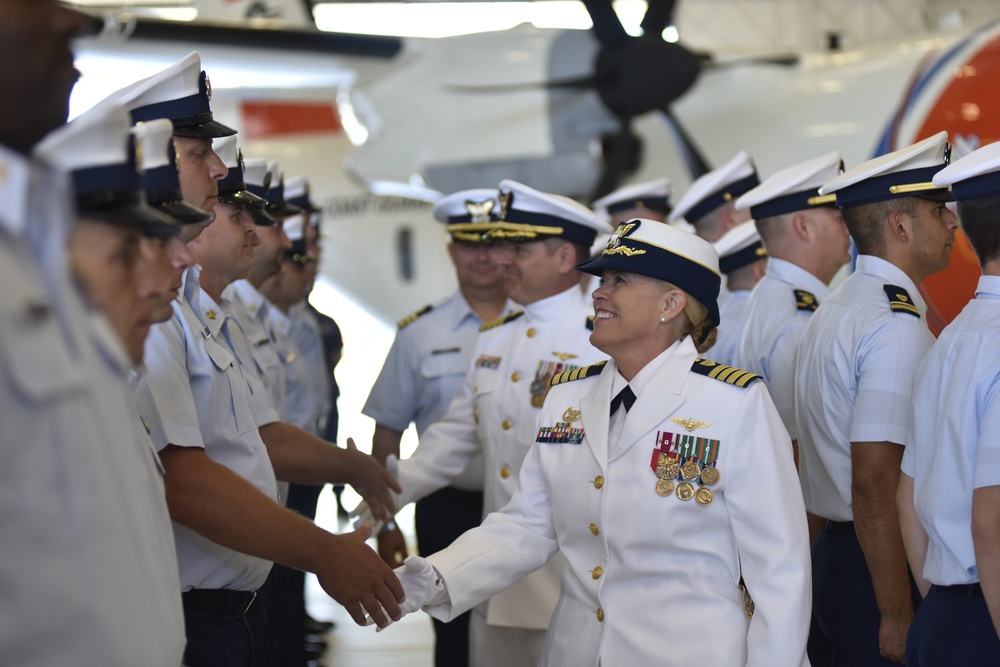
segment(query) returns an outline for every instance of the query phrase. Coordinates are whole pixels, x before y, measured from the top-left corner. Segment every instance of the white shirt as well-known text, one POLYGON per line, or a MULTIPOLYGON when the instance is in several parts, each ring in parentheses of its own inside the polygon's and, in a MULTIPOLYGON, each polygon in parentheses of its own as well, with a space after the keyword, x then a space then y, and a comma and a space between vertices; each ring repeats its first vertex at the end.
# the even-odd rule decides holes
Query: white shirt
POLYGON ((903 271, 883 259, 861 254, 858 259, 856 272, 826 299, 805 328, 798 350, 795 396, 799 433, 799 465, 806 507, 813 514, 837 521, 852 521, 851 466, 851 442, 891 442, 903 445, 910 439, 913 381, 918 365, 934 341, 924 318, 926 307, 916 287, 903 271), (884 285, 902 287, 921 316, 892 310, 884 285))
POLYGON ((751 293, 750 290, 737 290, 730 292, 730 297, 724 307, 720 307, 720 323, 715 344, 707 353, 708 357, 720 364, 737 366, 736 356, 744 321, 747 316, 747 311, 751 293))
POLYGON ((808 292, 821 305, 831 293, 828 286, 806 270, 790 262, 773 257, 768 260, 767 273, 752 291, 742 327, 734 365, 762 375, 791 439, 796 441, 799 436, 795 415, 795 402, 794 385, 796 374, 796 350, 803 332, 814 313, 805 304, 800 308, 796 289, 808 292))
POLYGON ((442 574, 451 601, 428 609, 435 618, 450 619, 514 581, 559 550, 566 558, 559 602, 551 621, 541 666, 560 667, 703 664, 784 667, 808 666, 805 650, 811 604, 809 547, 804 511, 787 435, 763 385, 759 381, 742 388, 691 371, 698 353, 688 337, 651 362, 648 382, 637 374, 638 398, 627 413, 618 448, 610 447, 608 414, 618 374, 613 360, 598 374, 552 387, 537 421, 538 441, 531 446, 520 474, 520 487, 510 504, 427 560, 442 574), (718 482, 711 486, 692 485, 715 493, 709 504, 656 493, 658 478, 653 466, 667 436, 716 440, 718 482), (544 440, 543 429, 563 427, 580 428, 579 441, 544 440), (752 620, 745 615, 738 583, 742 575, 757 607, 752 620), (702 422, 690 432, 673 420, 702 422))
MULTIPOLYGON (((590 345, 587 321, 592 309, 576 287, 526 306, 523 315, 510 316, 506 323, 481 332, 472 353, 469 371, 445 416, 427 429, 414 456, 399 463, 398 478, 403 490, 403 503, 416 500, 450 484, 478 453, 485 455, 484 513, 495 511, 507 504, 517 488, 519 469, 535 437, 535 420, 548 389, 548 381, 558 372, 588 365, 604 358, 602 353, 590 345)), ((555 558, 541 571, 534 573, 488 601, 487 623, 529 629, 546 629, 558 596, 562 558, 555 558)))
MULTIPOLYGON (((203 448, 211 459, 238 474, 267 496, 277 500, 276 480, 265 446, 260 437, 250 397, 250 386, 241 370, 229 339, 228 314, 201 290, 198 283, 200 268, 196 265, 185 274, 183 296, 173 302, 173 318, 152 328, 145 347, 146 372, 136 386, 137 401, 158 451, 169 445, 203 448)), ((187 528, 175 523, 174 528, 183 590, 194 588, 255 590, 262 585, 271 567, 268 561, 223 547, 187 528)))
MULTIPOLYGON (((482 322, 460 291, 431 306, 430 310, 399 329, 378 377, 361 412, 379 424, 400 432, 413 422, 420 437, 432 423, 442 418, 465 377, 482 322)), ((463 473, 452 481, 451 486, 470 491, 482 491, 484 470, 481 455, 475 457, 463 473)), ((508 302, 503 314, 513 312, 513 304, 508 302)))
POLYGON ((157 523, 166 509, 153 459, 137 437, 126 379, 125 351, 102 316, 88 312, 68 271, 66 241, 72 220, 68 179, 0 145, 0 285, 0 447, 3 462, 0 466, 0 590, 0 644, 5 662, 23 667, 75 664, 127 667, 139 664, 172 667, 179 665, 185 644, 179 590, 171 572, 169 546, 157 523))
POLYGON ((1000 485, 1000 421, 1000 350, 1000 276, 981 276, 975 297, 943 331, 926 356, 917 373, 913 398, 913 428, 903 456, 902 471, 914 479, 914 506, 929 541, 923 573, 924 578, 934 584, 944 586, 979 582, 971 528, 973 489, 1000 485))

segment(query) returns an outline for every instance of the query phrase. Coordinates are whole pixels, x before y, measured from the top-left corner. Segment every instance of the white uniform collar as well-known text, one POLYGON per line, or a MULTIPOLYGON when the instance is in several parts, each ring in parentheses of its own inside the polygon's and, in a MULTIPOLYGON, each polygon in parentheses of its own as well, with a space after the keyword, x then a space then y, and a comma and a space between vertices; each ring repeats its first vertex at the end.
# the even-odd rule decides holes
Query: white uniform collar
POLYGON ((27 224, 32 165, 28 158, 0 144, 0 201, 4 202, 0 210, 0 227, 8 232, 13 236, 22 236, 27 224))
MULTIPOLYGON (((451 331, 458 330, 463 323, 470 317, 476 320, 480 325, 484 322, 471 307, 460 290, 456 290, 452 297, 448 301, 448 303, 454 303, 454 307, 451 312, 451 319, 448 323, 451 331)), ((498 317, 505 316, 521 308, 509 299, 507 299, 501 312, 498 317)))
POLYGON ((267 316, 272 321, 279 332, 287 336, 291 328, 291 309, 289 310, 289 314, 287 315, 278 308, 274 307, 269 309, 267 316))
POLYGON ((226 320, 230 314, 229 305, 224 298, 221 303, 217 303, 204 289, 200 289, 199 300, 200 309, 195 310, 196 315, 214 339, 217 336, 226 320))
POLYGON ((821 280, 801 267, 791 262, 774 257, 769 257, 766 275, 786 283, 795 288, 805 289, 820 299, 829 295, 831 291, 828 285, 824 284, 821 280))
POLYGON ((615 368, 616 370, 612 386, 612 397, 616 396, 627 384, 632 390, 634 394, 638 397, 646 385, 655 375, 663 365, 674 353, 681 345, 683 339, 675 342, 649 362, 639 371, 631 381, 626 381, 618 369, 616 364, 615 368))
POLYGON ((528 319, 533 322, 540 322, 564 319, 566 316, 578 314, 583 306, 583 296, 578 286, 574 284, 571 288, 553 296, 523 306, 528 319))
POLYGON ((905 288, 923 317, 926 315, 926 305, 918 288, 906 274, 900 268, 881 258, 869 255, 858 255, 856 268, 857 272, 878 277, 896 286, 905 288))
POLYGON ((988 275, 982 275, 979 279, 976 291, 976 297, 978 298, 982 295, 988 298, 1000 298, 1000 276, 988 275))

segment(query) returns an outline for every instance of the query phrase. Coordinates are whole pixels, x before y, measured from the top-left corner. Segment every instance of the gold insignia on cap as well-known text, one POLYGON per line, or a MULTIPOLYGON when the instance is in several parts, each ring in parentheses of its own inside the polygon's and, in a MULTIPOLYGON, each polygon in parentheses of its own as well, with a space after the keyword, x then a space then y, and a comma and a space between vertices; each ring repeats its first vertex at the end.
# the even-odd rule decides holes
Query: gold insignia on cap
POLYGON ((0 183, 2 183, 6 180, 7 174, 7 168, 5 163, 0 163, 0 183))
POLYGON ((627 237, 636 228, 638 223, 623 223, 615 230, 602 254, 605 255, 613 255, 620 254, 630 256, 645 254, 647 250, 629 248, 621 245, 621 239, 627 237))
POLYGON ((499 208, 498 213, 499 219, 506 220, 510 205, 512 204, 513 198, 513 192, 500 192, 498 195, 499 208))
POLYGON ((136 165, 136 169, 139 174, 145 173, 145 167, 143 161, 143 156, 142 141, 134 141, 134 153, 136 165))
POLYGON ((570 406, 563 414, 561 419, 565 422, 572 423, 578 421, 582 418, 582 412, 574 409, 570 406))
POLYGON ((552 354, 554 355, 562 361, 566 361, 575 358, 579 356, 571 353, 562 353, 553 351, 552 354))
POLYGON ((211 100, 212 98, 212 86, 208 74, 203 72, 204 76, 204 80, 206 89, 206 94, 208 99, 211 100))
POLYGON ((711 423, 694 420, 693 418, 682 419, 673 416, 670 420, 684 428, 689 432, 692 432, 698 429, 711 426, 711 423))
POLYGON ((477 202, 469 200, 465 200, 465 207, 470 216, 473 223, 485 223, 490 221, 490 213, 494 207, 495 201, 491 199, 481 202, 477 202))

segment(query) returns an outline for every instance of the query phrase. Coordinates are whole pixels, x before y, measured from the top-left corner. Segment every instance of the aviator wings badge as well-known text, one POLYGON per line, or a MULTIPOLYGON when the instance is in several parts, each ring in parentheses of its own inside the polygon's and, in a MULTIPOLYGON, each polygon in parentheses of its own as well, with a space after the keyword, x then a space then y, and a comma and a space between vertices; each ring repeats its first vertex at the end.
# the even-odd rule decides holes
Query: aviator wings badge
POLYGON ((698 421, 691 418, 685 419, 674 417, 670 420, 684 428, 689 432, 692 432, 700 428, 710 427, 712 423, 706 422, 698 421))

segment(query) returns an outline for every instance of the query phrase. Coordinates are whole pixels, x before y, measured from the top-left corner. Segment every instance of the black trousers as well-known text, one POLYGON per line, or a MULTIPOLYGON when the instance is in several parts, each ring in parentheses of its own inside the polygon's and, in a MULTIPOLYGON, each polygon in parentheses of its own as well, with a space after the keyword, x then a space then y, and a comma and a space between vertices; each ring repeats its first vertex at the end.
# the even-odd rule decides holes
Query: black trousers
POLYGON ((1000 643, 979 584, 946 587, 932 586, 916 614, 907 636, 906 653, 908 667, 949 667, 953 665, 974 666, 1000 665, 1000 643))
POLYGON ((189 667, 259 667, 263 665, 263 639, 266 634, 266 614, 263 607, 250 592, 238 591, 197 589, 182 594, 187 642, 183 663, 189 667))
MULTIPOLYGON (((852 522, 835 522, 829 521, 812 548, 813 604, 813 617, 809 647, 809 657, 813 667, 898 667, 898 664, 880 656, 879 647, 880 616, 869 571, 852 522), (822 645, 830 654, 818 654, 822 645)), ((921 598, 911 579, 911 593, 915 609, 921 598)))
MULTIPOLYGON (((445 548, 466 531, 481 524, 483 509, 483 493, 464 491, 449 487, 431 494, 417 503, 415 510, 415 526, 420 556, 427 556, 445 548)), ((469 622, 471 612, 466 612, 449 623, 433 620, 436 638, 435 649, 435 667, 469 667, 469 622)))

